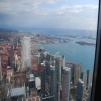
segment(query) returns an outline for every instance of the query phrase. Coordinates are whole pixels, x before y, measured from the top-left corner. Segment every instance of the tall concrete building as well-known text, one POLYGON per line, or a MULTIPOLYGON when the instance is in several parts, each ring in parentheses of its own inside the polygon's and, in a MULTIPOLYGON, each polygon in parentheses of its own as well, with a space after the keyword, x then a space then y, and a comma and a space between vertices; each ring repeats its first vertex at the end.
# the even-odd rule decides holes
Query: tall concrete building
MULTIPOLYGON (((45 93, 46 89, 46 76, 45 78, 46 74, 46 68, 44 68, 43 72, 41 74, 41 93, 44 98, 46 91, 45 93)), ((45 67, 45 63, 41 63, 41 67, 45 67)))
POLYGON ((1 56, 0 58, 0 81, 2 81, 2 71, 1 60, 1 56))
POLYGON ((71 73, 71 69, 67 67, 65 67, 63 68, 62 77, 62 97, 61 101, 69 101, 70 91, 70 87, 71 73))
POLYGON ((26 68, 31 66, 31 49, 30 48, 31 44, 30 37, 23 37, 22 40, 22 48, 21 55, 22 53, 21 59, 22 57, 22 62, 21 71, 27 70, 26 69, 26 68))
POLYGON ((89 89, 90 84, 92 84, 92 80, 93 74, 92 70, 87 70, 87 88, 89 89))
POLYGON ((76 95, 76 101, 83 101, 84 91, 84 83, 80 78, 77 84, 76 95))
POLYGON ((62 62, 62 68, 65 67, 65 56, 63 54, 61 58, 62 62))
POLYGON ((84 90, 86 90, 87 79, 87 75, 86 72, 82 72, 81 74, 81 78, 84 83, 84 90))
POLYGON ((55 94, 57 93, 56 90, 56 82, 55 84, 56 80, 55 70, 55 66, 52 66, 51 69, 50 73, 51 77, 50 75, 51 79, 51 80, 50 84, 51 82, 50 87, 50 96, 54 96, 52 100, 53 101, 55 101, 55 94))
POLYGON ((90 84, 88 91, 87 101, 90 101, 91 97, 91 96, 92 84, 90 84))
POLYGON ((45 56, 44 52, 41 52, 40 55, 40 63, 41 63, 45 60, 45 56))
POLYGON ((55 64, 56 72, 55 70, 56 80, 56 92, 55 99, 56 97, 55 101, 60 101, 60 97, 61 87, 61 57, 56 57, 55 60, 55 64))
POLYGON ((48 61, 45 63, 46 69, 46 75, 50 75, 50 63, 48 61))
POLYGON ((72 68, 71 69, 71 81, 73 85, 77 85, 77 81, 78 82, 81 75, 82 65, 74 62, 68 62, 66 63, 66 67, 72 68))

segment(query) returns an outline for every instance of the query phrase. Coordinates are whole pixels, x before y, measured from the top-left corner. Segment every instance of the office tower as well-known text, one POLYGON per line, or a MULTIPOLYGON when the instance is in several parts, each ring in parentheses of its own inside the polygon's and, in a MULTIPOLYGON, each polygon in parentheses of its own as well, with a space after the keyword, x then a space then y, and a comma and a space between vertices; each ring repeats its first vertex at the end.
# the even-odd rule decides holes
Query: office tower
POLYGON ((89 87, 92 82, 92 78, 93 74, 92 70, 87 70, 87 87, 89 90, 89 87))
POLYGON ((70 86, 71 74, 71 69, 67 67, 65 67, 63 68, 62 77, 62 97, 61 101, 69 101, 70 90, 70 86))
POLYGON ((46 54, 46 59, 49 63, 51 60, 51 54, 47 53, 49 54, 46 54))
POLYGON ((83 101, 84 91, 84 83, 80 78, 77 84, 76 93, 76 101, 83 101))
POLYGON ((55 101, 60 101, 60 97, 61 85, 61 58, 60 57, 56 57, 55 62, 56 60, 55 64, 56 68, 55 66, 56 70, 55 72, 56 78, 56 94, 55 97, 56 95, 55 99, 56 97, 55 101))
POLYGON ((86 90, 87 79, 87 75, 86 72, 82 72, 81 74, 81 78, 84 83, 84 90, 86 90))
POLYGON ((47 62, 45 62, 46 70, 46 75, 50 75, 50 64, 47 60, 47 62))
POLYGON ((22 58, 22 62, 21 71, 27 70, 26 69, 26 68, 31 66, 31 52, 30 48, 31 42, 30 41, 30 37, 23 37, 22 40, 22 52, 21 50, 22 58))
POLYGON ((54 99, 53 97, 52 101, 55 101, 55 95, 57 93, 56 90, 56 82, 55 84, 56 80, 55 70, 55 66, 52 66, 51 68, 50 75, 51 79, 50 86, 50 96, 54 96, 54 99))
POLYGON ((90 101, 91 100, 91 96, 92 84, 90 84, 88 91, 87 101, 90 101))
POLYGON ((81 75, 82 65, 74 62, 68 62, 66 63, 66 67, 72 68, 71 69, 71 81, 73 85, 76 85, 79 80, 79 79, 81 75))
POLYGON ((0 58, 0 81, 2 81, 2 71, 1 60, 1 56, 0 58))
POLYGON ((31 89, 35 88, 35 78, 34 74, 29 74, 28 82, 29 88, 29 96, 31 93, 31 89))
POLYGON ((43 52, 41 53, 40 54, 40 63, 42 63, 45 59, 45 55, 47 55, 43 52))
POLYGON ((74 85, 76 85, 81 75, 81 65, 79 64, 75 64, 74 67, 74 85))
MULTIPOLYGON (((45 94, 45 92, 46 82, 45 84, 46 79, 45 81, 46 77, 45 79, 46 73, 46 69, 45 67, 41 73, 41 93, 44 98, 45 94)), ((41 66, 42 68, 46 66, 45 65, 44 63, 41 63, 41 66)))
POLYGON ((29 74, 28 82, 29 84, 29 88, 34 88, 35 86, 35 78, 34 74, 29 74))
POLYGON ((61 58, 62 62, 62 68, 65 67, 65 56, 63 54, 61 58))

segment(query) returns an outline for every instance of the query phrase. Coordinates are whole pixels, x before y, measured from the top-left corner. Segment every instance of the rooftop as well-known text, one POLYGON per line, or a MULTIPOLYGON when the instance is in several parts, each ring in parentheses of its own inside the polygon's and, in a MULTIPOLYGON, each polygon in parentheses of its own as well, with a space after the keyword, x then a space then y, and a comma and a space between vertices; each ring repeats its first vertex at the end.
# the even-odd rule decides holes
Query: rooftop
POLYGON ((25 94, 25 87, 20 87, 18 88, 13 88, 11 91, 11 97, 23 95, 25 94))

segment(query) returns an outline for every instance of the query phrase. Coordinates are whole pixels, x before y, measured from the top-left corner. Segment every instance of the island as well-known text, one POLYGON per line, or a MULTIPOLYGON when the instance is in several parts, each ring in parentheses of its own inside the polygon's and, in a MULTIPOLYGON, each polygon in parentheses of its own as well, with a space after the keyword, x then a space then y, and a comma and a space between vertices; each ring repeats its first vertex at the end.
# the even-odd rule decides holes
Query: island
POLYGON ((80 45, 84 45, 95 46, 97 44, 91 43, 90 43, 82 41, 77 41, 79 42, 74 42, 80 44, 80 45))
POLYGON ((83 36, 71 35, 60 35, 62 36, 74 38, 84 39, 83 38, 95 40, 97 39, 89 36, 83 36))

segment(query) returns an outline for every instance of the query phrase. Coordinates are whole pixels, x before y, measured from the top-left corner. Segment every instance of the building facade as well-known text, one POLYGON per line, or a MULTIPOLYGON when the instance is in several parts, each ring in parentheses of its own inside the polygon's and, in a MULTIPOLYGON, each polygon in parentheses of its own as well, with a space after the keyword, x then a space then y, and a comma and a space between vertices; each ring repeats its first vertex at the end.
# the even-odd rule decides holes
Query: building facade
POLYGON ((76 101, 83 101, 84 91, 84 83, 80 78, 77 84, 76 95, 76 101))
POLYGON ((82 72, 81 74, 81 78, 84 83, 84 90, 86 90, 87 79, 87 75, 86 72, 82 72))
POLYGON ((61 101, 69 101, 70 90, 70 86, 71 74, 71 69, 67 67, 65 67, 63 68, 62 77, 62 97, 61 101))
POLYGON ((22 57, 22 62, 21 71, 27 70, 26 69, 26 68, 31 66, 31 51, 30 46, 31 44, 30 37, 23 37, 22 40, 22 48, 21 55, 22 53, 21 59, 22 57))
POLYGON ((90 84, 92 84, 92 80, 93 74, 92 70, 87 70, 87 87, 89 90, 90 84))

